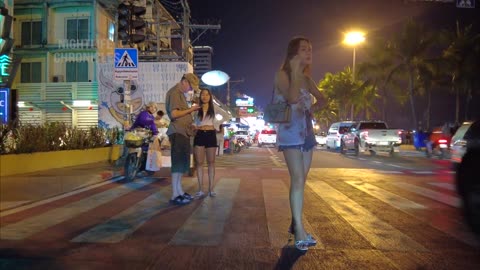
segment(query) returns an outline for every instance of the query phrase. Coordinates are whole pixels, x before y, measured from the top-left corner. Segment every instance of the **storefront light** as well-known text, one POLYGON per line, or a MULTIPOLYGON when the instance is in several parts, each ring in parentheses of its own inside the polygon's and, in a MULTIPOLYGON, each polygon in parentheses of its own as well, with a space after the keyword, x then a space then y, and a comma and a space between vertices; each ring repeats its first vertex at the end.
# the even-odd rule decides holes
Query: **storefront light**
POLYGON ((17 104, 18 107, 21 108, 26 107, 25 102, 23 101, 18 101, 17 104))
POLYGON ((90 100, 74 100, 73 102, 73 106, 76 107, 87 107, 91 106, 91 104, 90 100))

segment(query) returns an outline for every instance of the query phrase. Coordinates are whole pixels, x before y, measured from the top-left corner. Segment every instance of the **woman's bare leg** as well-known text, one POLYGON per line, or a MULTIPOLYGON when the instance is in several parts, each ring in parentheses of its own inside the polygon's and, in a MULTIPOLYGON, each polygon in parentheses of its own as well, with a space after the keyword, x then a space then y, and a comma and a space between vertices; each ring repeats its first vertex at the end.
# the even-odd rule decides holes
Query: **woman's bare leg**
POLYGON ((205 157, 205 147, 201 146, 195 146, 194 149, 194 153, 196 165, 197 174, 198 184, 198 190, 199 192, 202 191, 203 183, 203 165, 205 157))
POLYGON ((305 178, 303 154, 299 149, 285 149, 283 152, 289 172, 291 181, 290 186, 290 204, 294 228, 295 240, 305 240, 307 236, 303 224, 302 216, 303 212, 303 204, 304 194, 305 178))
POLYGON ((215 160, 216 152, 217 148, 211 147, 210 148, 206 148, 206 152, 208 168, 209 186, 209 192, 213 191, 213 185, 215 177, 215 160))

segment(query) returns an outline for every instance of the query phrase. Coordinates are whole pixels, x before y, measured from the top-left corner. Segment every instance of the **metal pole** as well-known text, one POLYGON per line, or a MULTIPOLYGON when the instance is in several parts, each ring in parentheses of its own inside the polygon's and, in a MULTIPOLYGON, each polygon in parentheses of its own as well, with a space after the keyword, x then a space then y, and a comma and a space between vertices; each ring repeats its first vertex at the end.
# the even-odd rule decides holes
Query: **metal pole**
MULTIPOLYGON (((353 48, 353 59, 352 76, 352 80, 354 86, 355 84, 355 64, 356 54, 356 50, 354 46, 353 48)), ((354 110, 354 105, 352 101, 351 108, 351 117, 350 117, 353 122, 354 110)))
POLYGON ((230 108, 230 78, 227 82, 227 98, 226 96, 227 104, 228 108, 230 108))
POLYGON ((130 123, 131 113, 132 108, 131 107, 131 81, 129 80, 124 80, 124 105, 125 111, 124 130, 128 130, 133 123, 130 123))

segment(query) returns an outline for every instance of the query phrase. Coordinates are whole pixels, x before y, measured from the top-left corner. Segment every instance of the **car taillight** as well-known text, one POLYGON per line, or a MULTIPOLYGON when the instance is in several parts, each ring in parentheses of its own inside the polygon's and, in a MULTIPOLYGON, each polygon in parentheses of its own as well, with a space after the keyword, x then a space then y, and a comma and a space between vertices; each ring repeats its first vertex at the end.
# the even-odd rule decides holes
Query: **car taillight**
POLYGON ((437 141, 441 144, 446 144, 447 142, 447 140, 445 139, 440 139, 437 141))

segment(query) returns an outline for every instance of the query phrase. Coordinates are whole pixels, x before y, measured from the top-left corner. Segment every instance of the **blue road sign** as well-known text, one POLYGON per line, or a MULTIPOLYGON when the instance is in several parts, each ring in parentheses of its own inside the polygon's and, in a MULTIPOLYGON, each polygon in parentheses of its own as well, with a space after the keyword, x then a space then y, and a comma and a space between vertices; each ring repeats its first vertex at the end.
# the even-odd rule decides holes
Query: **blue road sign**
POLYGON ((135 48, 115 48, 114 67, 114 76, 115 80, 134 80, 138 79, 138 50, 135 48))
POLYGON ((115 68, 118 69, 128 69, 137 68, 138 66, 138 52, 136 48, 116 48, 115 51, 115 68))
POLYGON ((9 101, 10 103, 9 96, 9 88, 0 88, 0 123, 7 123, 9 119, 8 120, 9 106, 9 101))

